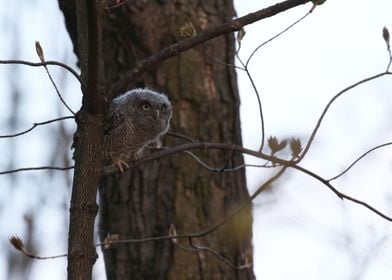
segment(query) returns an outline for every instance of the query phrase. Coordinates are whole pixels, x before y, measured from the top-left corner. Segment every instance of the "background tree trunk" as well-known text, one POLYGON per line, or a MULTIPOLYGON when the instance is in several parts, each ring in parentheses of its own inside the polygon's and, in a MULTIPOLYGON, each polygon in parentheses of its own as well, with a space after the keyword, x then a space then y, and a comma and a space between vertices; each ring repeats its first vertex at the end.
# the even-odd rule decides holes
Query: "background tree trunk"
MULTIPOLYGON (((232 173, 212 173, 199 166, 189 155, 181 154, 135 168, 123 174, 105 177, 100 188, 100 219, 99 232, 102 240, 109 234, 119 234, 120 239, 137 238, 168 235, 170 226, 175 228, 177 234, 196 233, 213 226, 249 197, 246 187, 245 173, 243 169, 232 173)), ((171 130, 203 141, 241 143, 239 112, 239 98, 234 69, 212 61, 203 52, 201 47, 197 47, 164 62, 133 83, 133 87, 147 87, 167 94, 175 107, 171 130)), ((230 20, 235 15, 232 0, 194 1, 188 0, 162 1, 128 1, 119 7, 107 11, 103 24, 103 58, 108 81, 116 81, 122 74, 140 60, 181 39, 178 33, 178 28, 191 21, 198 31, 230 20)), ((235 270, 208 252, 192 252, 175 245, 171 240, 119 245, 104 251, 108 279, 254 279, 253 269, 235 270)), ((205 237, 192 240, 195 244, 208 246, 238 266, 252 262, 251 230, 253 226, 250 207, 228 224, 205 237)), ((213 40, 204 45, 206 52, 217 60, 234 64, 234 35, 230 34, 213 40)), ((197 152, 200 158, 215 167, 236 166, 243 163, 242 155, 230 154, 220 151, 197 152)), ((71 38, 76 45, 72 3, 60 0, 60 5, 64 13, 71 38)), ((165 145, 179 144, 181 140, 166 136, 164 140, 165 145)), ((187 240, 176 240, 181 246, 190 247, 187 240)))

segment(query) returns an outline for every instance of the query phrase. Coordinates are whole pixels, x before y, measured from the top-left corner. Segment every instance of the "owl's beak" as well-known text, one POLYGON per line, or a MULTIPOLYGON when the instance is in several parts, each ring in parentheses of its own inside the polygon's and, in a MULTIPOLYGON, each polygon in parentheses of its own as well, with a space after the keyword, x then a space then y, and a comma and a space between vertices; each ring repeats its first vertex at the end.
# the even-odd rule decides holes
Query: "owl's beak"
POLYGON ((155 119, 158 120, 159 118, 160 110, 156 110, 155 119))

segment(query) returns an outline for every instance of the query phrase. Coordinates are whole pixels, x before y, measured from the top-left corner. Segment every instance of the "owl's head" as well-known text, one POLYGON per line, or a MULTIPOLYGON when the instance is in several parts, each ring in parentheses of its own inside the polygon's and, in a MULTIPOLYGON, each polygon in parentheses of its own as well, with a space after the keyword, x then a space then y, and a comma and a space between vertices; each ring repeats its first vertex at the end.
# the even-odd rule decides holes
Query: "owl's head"
POLYGON ((172 114, 172 106, 167 96, 163 94, 155 92, 151 90, 138 88, 127 92, 123 95, 115 99, 115 101, 122 104, 125 108, 126 114, 132 118, 132 125, 136 128, 140 128, 153 133, 162 134, 167 132, 172 114))

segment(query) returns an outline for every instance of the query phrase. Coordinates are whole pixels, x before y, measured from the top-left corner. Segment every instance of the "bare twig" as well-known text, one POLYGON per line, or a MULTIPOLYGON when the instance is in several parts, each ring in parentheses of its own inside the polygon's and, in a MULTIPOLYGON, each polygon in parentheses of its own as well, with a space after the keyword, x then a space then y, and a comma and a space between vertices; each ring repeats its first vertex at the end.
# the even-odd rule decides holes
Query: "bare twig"
POLYGON ((306 154, 310 148, 311 145, 317 133, 326 114, 333 103, 341 96, 345 93, 354 88, 360 85, 376 79, 386 75, 391 75, 392 73, 392 72, 387 71, 385 72, 379 73, 375 75, 368 77, 349 86, 339 92, 328 102, 323 111, 317 122, 305 147, 303 151, 299 157, 297 161, 298 162, 303 159, 306 154))
POLYGON ((238 66, 234 64, 227 63, 219 60, 215 58, 207 52, 204 46, 205 45, 201 45, 201 48, 203 52, 209 59, 218 64, 224 66, 234 68, 241 70, 246 70, 242 67, 238 66))
POLYGON ((45 170, 53 170, 66 171, 74 168, 74 166, 62 167, 46 166, 42 166, 40 167, 31 167, 14 169, 0 172, 0 175, 8 174, 20 172, 30 171, 45 170))
POLYGON ((0 60, 0 64, 18 64, 25 65, 33 67, 42 67, 48 65, 53 65, 58 66, 63 68, 73 75, 79 82, 84 88, 85 86, 85 85, 76 71, 69 66, 63 63, 57 61, 53 61, 37 62, 36 63, 23 60, 0 60))
POLYGON ((226 168, 225 166, 222 168, 215 168, 208 165, 204 162, 198 157, 193 153, 189 151, 185 151, 183 152, 189 155, 198 163, 203 167, 209 171, 218 173, 227 172, 232 172, 237 171, 244 168, 248 167, 263 168, 268 168, 272 167, 264 164, 262 165, 250 164, 243 164, 236 166, 232 168, 226 168))
POLYGON ((206 230, 199 233, 194 234, 190 234, 189 233, 188 238, 195 237, 202 237, 207 235, 215 231, 222 226, 227 223, 233 218, 241 212, 244 208, 248 207, 253 200, 262 192, 270 186, 275 181, 283 175, 287 168, 288 167, 284 166, 273 176, 271 177, 258 188, 251 196, 236 209, 231 213, 213 226, 206 230))
POLYGON ((265 128, 263 112, 260 94, 252 77, 247 66, 247 64, 246 66, 237 54, 237 58, 243 67, 246 74, 251 84, 257 99, 259 112, 260 121, 261 129, 261 141, 259 149, 259 153, 260 152, 263 150, 265 139, 265 128))
POLYGON ((242 69, 246 74, 250 82, 255 93, 257 99, 260 119, 261 125, 261 141, 259 149, 260 153, 262 151, 264 146, 265 140, 265 128, 263 112, 260 94, 251 75, 248 67, 250 62, 253 57, 261 48, 274 40, 305 19, 310 13, 310 12, 306 13, 306 14, 283 30, 266 41, 261 44, 256 48, 253 51, 245 63, 242 60, 239 56, 238 52, 237 51, 236 56, 238 60, 242 66, 240 69, 242 69))
POLYGON ((18 133, 6 135, 0 135, 0 139, 3 138, 11 138, 23 135, 31 131, 37 127, 40 126, 67 119, 73 119, 76 117, 72 116, 65 116, 67 117, 62 117, 42 122, 34 123, 31 128, 28 129, 24 131, 18 133))
POLYGON ((387 50, 389 57, 389 61, 386 70, 388 72, 392 63, 392 55, 390 43, 390 34, 388 29, 385 25, 382 32, 382 34, 383 38, 386 44, 387 50))
POLYGON ((68 256, 66 255, 68 254, 63 254, 59 255, 51 256, 44 257, 36 255, 30 252, 25 248, 23 243, 21 239, 18 236, 14 235, 9 238, 9 241, 14 248, 22 253, 27 257, 39 260, 43 260, 54 259, 64 257, 68 256))
POLYGON ((192 249, 197 252, 201 251, 205 251, 212 254, 213 255, 218 259, 223 262, 230 267, 235 270, 241 270, 248 269, 252 267, 252 264, 246 264, 238 266, 234 264, 229 260, 220 254, 216 251, 209 247, 195 244, 192 237, 191 236, 188 240, 191 247, 192 248, 188 248, 179 244, 177 244, 177 245, 186 250, 192 250, 192 249))
MULTIPOLYGON (((75 116, 75 112, 70 108, 62 96, 46 64, 43 65, 43 66, 48 76, 50 81, 55 89, 57 95, 62 103, 67 109, 70 112, 75 116)), ((46 62, 45 61, 44 53, 42 48, 39 42, 37 40, 35 43, 37 55, 38 55, 42 63, 46 62)))
POLYGON ((256 48, 255 48, 251 54, 248 58, 245 64, 245 68, 248 68, 248 66, 250 62, 253 57, 261 48, 275 39, 279 37, 285 33, 296 25, 302 21, 308 16, 309 16, 311 12, 309 10, 309 12, 291 24, 280 32, 273 36, 269 39, 262 43, 256 48))
POLYGON ((374 147, 370 149, 364 153, 360 156, 354 161, 345 169, 337 175, 327 180, 328 182, 335 180, 340 177, 344 175, 347 172, 356 164, 362 159, 366 156, 372 152, 376 150, 387 146, 392 145, 392 142, 388 142, 374 147))
MULTIPOLYGON (((159 158, 194 149, 217 149, 234 151, 260 158, 286 168, 290 167, 308 175, 314 178, 325 185, 327 187, 337 196, 341 199, 346 199, 367 208, 373 212, 389 221, 392 221, 392 219, 366 203, 349 196, 337 190, 328 180, 309 170, 298 165, 298 160, 286 160, 273 156, 267 155, 261 152, 248 149, 237 145, 222 143, 194 142, 196 143, 189 143, 173 147, 150 154, 134 162, 130 162, 129 165, 131 168, 159 158)), ((104 176, 119 172, 118 168, 114 167, 106 167, 103 172, 104 176)))
MULTIPOLYGON (((154 153, 149 154, 133 162, 127 162, 131 168, 160 158, 175 154, 189 150, 200 149, 218 149, 225 150, 234 151, 249 155, 269 161, 277 164, 282 165, 290 166, 295 163, 282 159, 272 156, 256 151, 245 148, 237 145, 226 143, 197 142, 192 142, 168 148, 164 150, 154 153)), ((110 166, 112 167, 105 167, 103 171, 103 175, 105 176, 117 173, 120 171, 117 167, 110 166)))
MULTIPOLYGON (((194 252, 200 252, 205 251, 212 254, 213 255, 219 260, 223 262, 228 265, 232 268, 236 270, 241 270, 252 267, 252 264, 247 264, 239 266, 237 266, 234 264, 229 260, 211 248, 206 246, 195 245, 191 237, 188 238, 188 241, 191 247, 185 246, 180 243, 176 238, 176 234, 177 235, 175 226, 171 223, 169 230, 169 234, 172 238, 171 240, 174 245, 184 250, 194 252)), ((107 246, 103 247, 107 249, 107 246)))
POLYGON ((392 54, 391 49, 388 49, 389 56, 389 60, 386 71, 388 71, 386 72, 390 71, 390 69, 392 62, 392 54))
POLYGON ((296 165, 291 167, 298 170, 304 173, 309 175, 322 183, 335 193, 337 196, 343 200, 345 199, 350 201, 356 204, 363 206, 388 221, 392 222, 392 217, 390 217, 375 208, 367 203, 345 194, 339 191, 331 184, 329 180, 325 179, 313 172, 300 166, 296 165))

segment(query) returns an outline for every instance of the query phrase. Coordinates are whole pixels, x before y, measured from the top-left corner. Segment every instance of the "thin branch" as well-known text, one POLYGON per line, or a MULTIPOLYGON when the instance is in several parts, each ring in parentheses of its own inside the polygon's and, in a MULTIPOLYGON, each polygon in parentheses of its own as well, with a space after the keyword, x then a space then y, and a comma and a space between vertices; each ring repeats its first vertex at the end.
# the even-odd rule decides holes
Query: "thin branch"
POLYGON ((323 111, 317 122, 315 127, 312 132, 310 137, 303 151, 299 157, 297 161, 298 162, 302 160, 310 148, 311 145, 317 133, 326 114, 333 103, 341 96, 345 93, 354 88, 360 85, 376 79, 386 75, 391 75, 392 73, 387 71, 388 72, 383 72, 369 77, 355 83, 347 87, 339 92, 328 102, 323 111))
MULTIPOLYGON (((48 76, 50 81, 55 89, 57 95, 62 103, 67 109, 71 114, 75 116, 75 112, 70 108, 62 96, 51 74, 46 64, 43 65, 43 66, 48 76)), ((45 61, 43 50, 38 41, 36 41, 36 47, 37 53, 42 63, 46 62, 45 61)))
POLYGON ((258 51, 264 46, 285 33, 300 22, 304 20, 311 12, 309 11, 303 16, 277 34, 272 37, 258 46, 259 47, 255 48, 245 63, 242 60, 239 56, 238 52, 237 50, 236 56, 242 67, 238 68, 246 72, 248 78, 256 95, 258 106, 261 125, 261 143, 259 149, 260 153, 263 149, 265 140, 265 128, 263 112, 260 94, 250 73, 249 68, 249 64, 252 58, 256 53, 258 51))
POLYGON ((227 223, 233 218, 241 212, 244 208, 248 207, 253 200, 263 191, 268 188, 271 184, 283 175, 287 168, 288 167, 284 166, 273 176, 266 181, 244 202, 236 209, 231 213, 220 221, 208 229, 198 233, 194 234, 190 234, 189 233, 188 238, 195 237, 202 237, 207 235, 215 231, 227 223))
POLYGON ((385 25, 382 31, 382 35, 384 40, 386 44, 388 54, 389 58, 389 61, 386 70, 388 72, 392 63, 392 55, 390 41, 390 34, 388 29, 385 25))
POLYGON ((25 250, 26 251, 21 251, 24 255, 30 258, 38 260, 42 260, 55 259, 60 258, 67 257, 67 254, 63 254, 50 256, 39 256, 29 252, 25 250))
POLYGON ((247 25, 275 15, 297 6, 311 2, 311 0, 287 0, 258 11, 236 19, 234 20, 218 26, 210 28, 202 32, 191 38, 185 39, 164 49, 157 53, 143 60, 128 71, 112 86, 110 93, 110 99, 112 99, 123 92, 127 89, 131 81, 133 81, 151 67, 155 67, 163 61, 193 47, 218 36, 240 30, 247 25))
POLYGON ((22 239, 21 239, 16 235, 12 235, 9 239, 10 244, 17 250, 24 254, 26 256, 30 258, 41 260, 53 259, 57 258, 66 257, 67 255, 68 254, 63 254, 59 255, 44 257, 33 254, 27 250, 24 246, 22 239))
POLYGON ((263 150, 265 139, 265 128, 263 112, 260 94, 252 77, 247 66, 241 60, 238 55, 237 57, 241 64, 244 68, 244 70, 251 84, 256 96, 258 104, 259 113, 261 129, 261 141, 259 149, 259 153, 260 152, 263 150))
POLYGON ((24 131, 18 133, 6 135, 0 135, 0 139, 3 138, 11 138, 20 136, 25 134, 31 131, 37 127, 40 126, 67 119, 73 119, 76 117, 72 116, 65 116, 67 117, 62 117, 42 122, 34 123, 31 128, 28 129, 24 131))
POLYGON ((226 264, 230 267, 235 270, 241 270, 248 269, 252 267, 252 264, 248 264, 237 266, 234 264, 229 260, 220 254, 216 251, 211 248, 210 247, 197 245, 191 240, 194 240, 190 237, 188 240, 191 247, 192 248, 188 248, 179 244, 176 245, 186 250, 190 250, 198 252, 201 251, 205 251, 212 254, 218 259, 226 264))
POLYGON ((78 73, 73 69, 69 66, 63 63, 57 61, 53 61, 37 62, 36 63, 23 60, 0 60, 0 64, 18 64, 30 66, 35 67, 40 67, 48 65, 53 65, 58 66, 63 68, 73 75, 79 82, 84 88, 85 86, 78 73))
POLYGON ((388 50, 389 59, 388 64, 386 70, 386 72, 389 72, 392 62, 392 53, 390 48, 388 48, 387 52, 388 50))
POLYGON ((356 164, 362 159, 366 156, 372 152, 376 150, 387 146, 392 145, 392 142, 388 142, 374 147, 370 149, 364 153, 360 156, 354 161, 345 169, 342 172, 326 181, 330 181, 328 182, 335 180, 340 177, 344 175, 347 172, 356 164))
POLYGON ((20 168, 11 170, 3 171, 0 172, 0 175, 8 174, 20 172, 30 171, 45 170, 53 170, 66 171, 74 168, 74 166, 62 167, 46 166, 42 166, 40 167, 34 167, 20 168))
MULTIPOLYGON (((200 252, 205 251, 212 254, 213 255, 219 260, 223 262, 233 269, 238 270, 248 269, 248 268, 252 267, 252 264, 247 264, 239 266, 237 266, 234 264, 229 260, 215 250, 214 250, 210 247, 206 246, 202 246, 194 244, 191 237, 187 239, 191 247, 188 247, 181 244, 178 241, 175 237, 177 235, 176 232, 174 225, 171 225, 170 229, 169 230, 169 235, 173 237, 171 240, 174 245, 184 250, 194 252, 200 252)), ((106 248, 110 248, 110 246, 105 246, 106 248)), ((109 241, 110 243, 110 238, 109 241)))
POLYGON ((205 45, 201 45, 201 49, 202 49, 204 55, 205 55, 211 60, 217 64, 224 66, 233 68, 245 71, 246 70, 242 67, 238 66, 234 64, 227 63, 219 60, 215 58, 207 52, 204 46, 205 45))
POLYGON ((258 50, 259 50, 264 46, 285 33, 296 25, 302 21, 308 16, 311 14, 311 11, 309 11, 303 16, 287 27, 280 32, 273 36, 271 38, 264 42, 259 45, 251 54, 248 58, 245 64, 245 68, 248 68, 248 66, 251 60, 258 50))
MULTIPOLYGON (((316 179, 322 183, 332 191, 337 196, 341 199, 346 199, 363 206, 389 221, 392 221, 392 219, 366 203, 351 197, 339 191, 334 187, 333 187, 329 181, 309 170, 298 165, 298 161, 281 159, 276 157, 264 154, 264 153, 248 149, 236 145, 223 143, 217 143, 198 142, 194 143, 189 143, 177 146, 148 155, 134 162, 129 163, 130 167, 138 166, 147 162, 188 150, 197 149, 219 149, 239 152, 263 159, 286 168, 290 167, 298 170, 316 179)), ((105 167, 103 173, 104 176, 117 173, 120 171, 115 167, 105 167)))
POLYGON ((391 222, 392 222, 392 217, 390 217, 384 214, 383 213, 367 203, 352 197, 343 193, 339 191, 331 184, 329 180, 325 179, 313 172, 298 165, 293 165, 295 166, 291 166, 291 167, 309 175, 322 183, 335 193, 337 196, 343 200, 345 199, 355 203, 363 206, 376 214, 381 217, 391 222))
POLYGON ((248 167, 263 168, 270 168, 271 166, 264 165, 248 164, 243 164, 236 166, 232 168, 226 168, 225 166, 222 168, 215 168, 208 165, 204 162, 198 157, 193 153, 189 151, 185 151, 183 152, 189 155, 198 163, 203 167, 209 171, 218 173, 227 172, 232 172, 237 171, 244 168, 248 167))
POLYGON ((392 222, 392 218, 383 213, 372 206, 365 202, 350 196, 342 193, 340 193, 343 198, 350 201, 355 203, 361 205, 366 208, 373 212, 379 216, 390 222, 392 222))
MULTIPOLYGON (((237 145, 226 143, 197 142, 192 142, 168 148, 155 153, 152 153, 141 158, 136 161, 127 162, 130 168, 141 165, 148 162, 171 155, 179 153, 184 151, 198 149, 219 149, 224 150, 235 151, 250 155, 259 158, 281 165, 285 165, 289 166, 293 165, 293 162, 272 156, 256 151, 245 148, 237 145)), ((111 175, 119 172, 118 168, 113 166, 109 166, 104 168, 103 173, 104 176, 111 175)))

